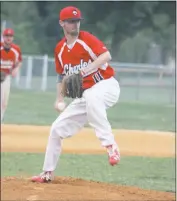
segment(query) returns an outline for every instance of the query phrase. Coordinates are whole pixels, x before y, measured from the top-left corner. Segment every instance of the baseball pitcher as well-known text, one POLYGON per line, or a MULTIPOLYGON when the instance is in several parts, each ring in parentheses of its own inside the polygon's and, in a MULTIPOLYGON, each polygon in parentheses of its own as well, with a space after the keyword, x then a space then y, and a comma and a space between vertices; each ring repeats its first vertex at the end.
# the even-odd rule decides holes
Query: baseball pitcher
POLYGON ((12 29, 8 28, 3 31, 3 42, 1 42, 1 62, 0 66, 1 76, 1 124, 4 117, 4 114, 7 107, 9 97, 11 81, 11 76, 14 77, 17 75, 18 71, 21 66, 22 62, 22 58, 21 51, 20 47, 13 43, 14 37, 14 32, 12 29))
POLYGON ((111 126, 107 118, 106 110, 116 104, 119 98, 120 90, 118 82, 114 77, 114 69, 107 63, 111 60, 111 56, 108 50, 103 43, 95 36, 85 31, 80 31, 80 22, 82 19, 80 9, 73 7, 66 7, 61 10, 59 19, 60 25, 63 29, 65 37, 57 44, 54 52, 55 58, 56 71, 58 75, 57 94, 55 105, 56 110, 61 112, 58 118, 52 124, 48 141, 43 168, 43 171, 40 175, 32 177, 32 181, 42 183, 51 181, 53 178, 53 173, 56 168, 61 151, 62 140, 72 136, 78 132, 87 122, 94 128, 96 136, 98 137, 102 145, 107 151, 110 165, 116 165, 120 160, 120 153, 112 132, 111 126), (64 97, 70 97, 74 99, 66 108, 63 107, 64 103, 64 97))

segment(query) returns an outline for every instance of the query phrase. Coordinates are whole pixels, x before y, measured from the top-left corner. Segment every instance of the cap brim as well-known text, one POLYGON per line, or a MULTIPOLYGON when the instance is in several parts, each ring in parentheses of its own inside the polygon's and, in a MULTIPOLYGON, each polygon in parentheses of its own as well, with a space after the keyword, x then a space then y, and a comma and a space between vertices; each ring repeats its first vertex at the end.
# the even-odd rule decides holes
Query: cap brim
POLYGON ((3 34, 3 36, 14 36, 14 34, 3 34))
POLYGON ((63 21, 73 21, 84 20, 84 18, 70 18, 65 20, 63 21))

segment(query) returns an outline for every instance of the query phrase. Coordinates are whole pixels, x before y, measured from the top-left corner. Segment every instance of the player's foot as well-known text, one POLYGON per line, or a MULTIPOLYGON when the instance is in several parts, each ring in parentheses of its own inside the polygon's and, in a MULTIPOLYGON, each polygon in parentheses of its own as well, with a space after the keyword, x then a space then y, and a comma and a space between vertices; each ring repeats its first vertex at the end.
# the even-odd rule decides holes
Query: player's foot
POLYGON ((117 147, 113 145, 108 146, 106 147, 107 149, 109 160, 110 165, 114 166, 115 165, 119 163, 120 159, 120 155, 119 151, 117 147))
POLYGON ((36 176, 33 176, 31 180, 32 182, 43 183, 47 183, 52 181, 53 177, 52 172, 50 171, 46 172, 42 172, 40 175, 36 176))

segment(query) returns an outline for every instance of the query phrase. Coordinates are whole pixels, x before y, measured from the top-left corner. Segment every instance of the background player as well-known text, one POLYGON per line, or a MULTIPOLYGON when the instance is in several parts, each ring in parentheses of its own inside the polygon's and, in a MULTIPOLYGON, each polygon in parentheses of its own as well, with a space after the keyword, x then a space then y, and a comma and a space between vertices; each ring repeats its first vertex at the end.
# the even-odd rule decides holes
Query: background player
POLYGON ((116 165, 120 159, 120 155, 118 147, 113 136, 110 124, 107 118, 106 110, 116 104, 118 100, 120 91, 119 85, 117 81, 114 77, 114 69, 107 63, 112 58, 108 50, 102 42, 90 33, 84 31, 80 31, 81 11, 74 7, 66 7, 60 11, 60 24, 63 29, 65 37, 58 43, 55 49, 55 58, 56 70, 58 74, 57 97, 55 104, 55 107, 58 111, 58 103, 63 102, 63 97, 61 93, 63 76, 72 74, 81 71, 83 76, 83 86, 84 90, 83 97, 74 100, 59 116, 53 123, 51 128, 46 151, 43 169, 43 172, 38 176, 31 177, 33 182, 47 182, 52 180, 53 172, 57 165, 58 159, 61 153, 61 146, 62 140, 75 134, 88 122, 94 128, 96 135, 101 142, 102 146, 106 148, 110 165, 116 165))
POLYGON ((21 51, 20 47, 13 43, 14 37, 14 32, 12 29, 8 28, 3 31, 3 42, 1 42, 1 63, 0 68, 1 72, 2 72, 6 73, 6 77, 4 81, 1 84, 1 123, 3 119, 5 111, 7 107, 9 97, 11 81, 11 76, 14 77, 17 75, 18 71, 22 64, 22 58, 21 51))

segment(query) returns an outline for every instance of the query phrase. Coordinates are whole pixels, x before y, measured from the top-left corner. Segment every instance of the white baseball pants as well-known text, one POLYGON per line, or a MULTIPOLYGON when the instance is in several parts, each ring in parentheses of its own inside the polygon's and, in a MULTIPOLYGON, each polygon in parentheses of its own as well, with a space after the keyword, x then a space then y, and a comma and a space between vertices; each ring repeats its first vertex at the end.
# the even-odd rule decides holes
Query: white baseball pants
POLYGON ((10 75, 6 77, 5 81, 1 83, 1 123, 2 123, 4 116, 4 114, 6 110, 9 98, 10 91, 11 79, 10 75))
POLYGON ((112 77, 111 79, 103 80, 96 84, 91 88, 84 91, 82 99, 76 99, 71 103, 68 106, 59 116, 54 122, 51 127, 50 133, 47 146, 43 168, 44 171, 54 171, 57 165, 59 157, 61 153, 61 140, 70 137, 77 133, 87 122, 93 127, 97 136, 101 142, 102 146, 106 146, 116 144, 112 131, 111 126, 107 118, 106 110, 115 104, 116 104, 119 98, 120 90, 119 85, 116 79, 112 77))

